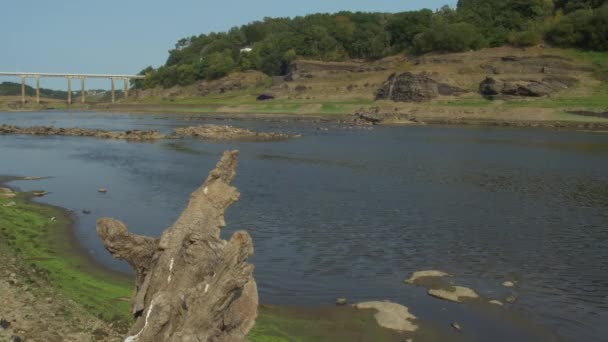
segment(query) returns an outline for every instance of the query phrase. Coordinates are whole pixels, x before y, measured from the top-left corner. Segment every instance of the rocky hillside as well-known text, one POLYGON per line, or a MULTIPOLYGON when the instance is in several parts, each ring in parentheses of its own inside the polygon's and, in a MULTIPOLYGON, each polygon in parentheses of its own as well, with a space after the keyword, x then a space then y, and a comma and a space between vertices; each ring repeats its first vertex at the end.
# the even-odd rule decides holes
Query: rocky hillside
POLYGON ((291 64, 289 73, 285 76, 270 77, 260 72, 252 71, 232 74, 216 81, 201 81, 190 86, 165 89, 161 87, 138 91, 133 94, 133 99, 140 101, 163 99, 179 103, 185 99, 223 98, 230 98, 238 102, 255 101, 254 95, 267 94, 270 100, 316 103, 331 101, 352 101, 371 102, 375 100, 391 100, 403 102, 422 102, 435 100, 485 98, 506 100, 521 97, 542 97, 560 93, 581 96, 594 92, 601 84, 594 74, 595 68, 589 61, 577 57, 565 50, 537 47, 524 49, 504 47, 464 53, 442 54, 430 54, 419 57, 393 56, 372 62, 356 60, 345 62, 327 62, 299 60, 291 64))

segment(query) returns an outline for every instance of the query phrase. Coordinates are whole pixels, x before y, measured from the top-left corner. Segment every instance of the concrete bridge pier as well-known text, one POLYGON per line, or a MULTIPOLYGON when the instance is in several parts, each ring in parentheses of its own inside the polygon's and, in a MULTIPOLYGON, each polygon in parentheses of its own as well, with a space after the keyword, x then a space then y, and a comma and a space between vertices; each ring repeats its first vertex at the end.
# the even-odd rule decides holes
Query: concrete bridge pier
POLYGON ((21 77, 21 100, 22 104, 24 104, 26 103, 25 92, 25 77, 21 77))
POLYGON ((71 105, 72 103, 72 99, 71 82, 71 77, 67 77, 68 89, 67 88, 68 96, 68 102, 67 100, 68 105, 71 105))
POLYGON ((114 103, 115 103, 115 79, 113 78, 111 78, 111 102, 114 103))
POLYGON ((123 78, 124 84, 124 101, 126 102, 128 100, 129 86, 129 81, 131 81, 127 78, 125 78, 124 80, 123 78))
POLYGON ((36 100, 37 104, 40 104, 40 77, 36 77, 36 100))
POLYGON ((82 77, 81 80, 81 103, 83 103, 84 104, 86 100, 85 96, 85 77, 82 77))

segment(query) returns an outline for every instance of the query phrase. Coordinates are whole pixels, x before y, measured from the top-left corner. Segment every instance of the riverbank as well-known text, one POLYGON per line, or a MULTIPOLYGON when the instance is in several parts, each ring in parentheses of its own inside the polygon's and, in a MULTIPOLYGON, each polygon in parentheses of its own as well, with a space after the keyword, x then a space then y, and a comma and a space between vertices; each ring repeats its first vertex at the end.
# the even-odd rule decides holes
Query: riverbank
POLYGON ((382 125, 446 125, 492 127, 541 128, 579 130, 592 130, 603 131, 608 129, 608 120, 602 111, 606 109, 598 105, 593 107, 576 105, 559 107, 557 102, 551 106, 538 105, 532 101, 492 103, 488 100, 470 101, 463 100, 448 103, 432 104, 401 104, 382 101, 364 106, 356 105, 344 106, 332 103, 307 105, 303 104, 295 104, 287 106, 278 105, 276 109, 269 109, 269 104, 240 107, 203 107, 187 104, 144 104, 138 103, 77 105, 69 106, 28 106, 17 109, 0 106, 0 111, 12 112, 63 111, 93 112, 123 114, 165 115, 169 118, 178 118, 190 121, 221 120, 248 120, 278 122, 309 122, 319 124, 353 124, 357 119, 357 115, 362 112, 366 113, 373 112, 380 113, 386 118, 375 123, 382 125), (295 107, 303 106, 313 108, 310 112, 288 110, 295 107), (327 107, 332 110, 323 110, 327 107))
MULTIPOLYGON (((297 61, 297 70, 293 72, 290 79, 269 76, 253 71, 234 73, 216 81, 207 81, 183 87, 159 88, 131 91, 128 99, 119 99, 114 103, 75 103, 69 106, 63 100, 43 99, 40 105, 30 96, 23 105, 19 96, 0 97, 0 111, 39 111, 43 110, 108 112, 114 113, 163 114, 171 116, 210 119, 288 120, 322 122, 350 122, 356 113, 374 111, 401 117, 407 120, 385 120, 382 124, 399 124, 412 120, 419 124, 532 127, 606 130, 608 119, 604 114, 608 109, 608 59, 606 53, 552 48, 539 46, 523 49, 510 47, 492 48, 473 52, 416 56, 396 56, 373 62, 358 61, 354 70, 352 62, 326 63, 319 61, 297 61), (392 74, 401 74, 406 72, 416 75, 428 75, 441 84, 446 84, 458 91, 448 94, 438 94, 421 102, 399 102, 388 100, 376 100, 376 94, 392 74), (549 93, 490 96, 480 94, 480 85, 485 79, 510 80, 528 90, 530 80, 540 81, 555 78, 569 80, 568 85, 549 93), (264 95, 267 100, 259 101, 259 95, 264 95)), ((429 89, 420 88, 412 91, 425 94, 429 89)))
MULTIPOLYGON (((5 177, 0 179, 0 261, 5 266, 0 274, 0 296, 2 303, 0 338, 8 340, 15 336, 26 339, 50 341, 77 341, 86 340, 119 341, 130 325, 129 304, 132 291, 132 280, 127 276, 108 271, 91 261, 74 240, 71 231, 73 223, 70 213, 61 208, 32 202, 33 192, 16 192, 1 183, 23 178, 5 177)), ((358 310, 350 306, 315 308, 288 308, 262 305, 256 325, 250 335, 250 340, 255 342, 282 341, 329 341, 358 339, 364 341, 402 341, 405 335, 380 327, 374 318, 373 310, 358 310)), ((423 333, 434 338, 437 334, 430 331, 423 333)))
MULTIPOLYGON (((63 339, 76 340, 80 337, 95 339, 99 337, 109 340, 117 340, 130 324, 128 301, 132 290, 129 277, 108 271, 95 264, 74 241, 72 230, 73 220, 65 209, 31 202, 32 192, 21 193, 9 191, 5 185, 0 185, 3 189, 0 194, 0 258, 4 268, 0 282, 3 307, 1 318, 11 325, 1 330, 2 334, 37 340, 59 341, 63 339)), ((3 181, 19 179, 4 178, 3 181)))

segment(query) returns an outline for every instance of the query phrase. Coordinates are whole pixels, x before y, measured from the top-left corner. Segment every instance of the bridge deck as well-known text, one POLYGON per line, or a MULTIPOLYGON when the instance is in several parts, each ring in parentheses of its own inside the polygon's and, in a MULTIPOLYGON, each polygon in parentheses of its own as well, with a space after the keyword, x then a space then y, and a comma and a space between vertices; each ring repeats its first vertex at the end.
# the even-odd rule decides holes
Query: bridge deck
POLYGON ((110 78, 117 79, 144 79, 146 76, 138 75, 132 75, 110 74, 90 74, 52 73, 43 73, 21 72, 0 72, 0 76, 26 77, 29 78, 47 77, 52 78, 52 77, 67 78, 104 78, 108 79, 110 78))

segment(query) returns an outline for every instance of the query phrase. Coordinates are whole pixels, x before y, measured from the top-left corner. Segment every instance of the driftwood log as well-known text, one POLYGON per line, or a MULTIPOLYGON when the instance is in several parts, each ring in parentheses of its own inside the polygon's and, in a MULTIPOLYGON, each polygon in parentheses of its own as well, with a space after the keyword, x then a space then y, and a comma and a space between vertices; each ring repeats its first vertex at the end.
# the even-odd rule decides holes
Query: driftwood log
POLYGON ((141 236, 129 232, 124 224, 116 220, 108 218, 98 219, 97 232, 106 248, 114 257, 129 262, 136 274, 136 287, 132 302, 132 311, 135 321, 125 342, 168 341, 246 341, 246 336, 253 326, 257 315, 258 301, 257 287, 253 275, 253 266, 246 261, 253 252, 252 240, 247 232, 235 232, 229 241, 220 239, 220 229, 225 226, 224 212, 226 208, 237 201, 240 195, 236 188, 230 185, 235 175, 238 151, 225 152, 202 186, 192 193, 187 207, 173 225, 164 231, 160 239, 141 236))

